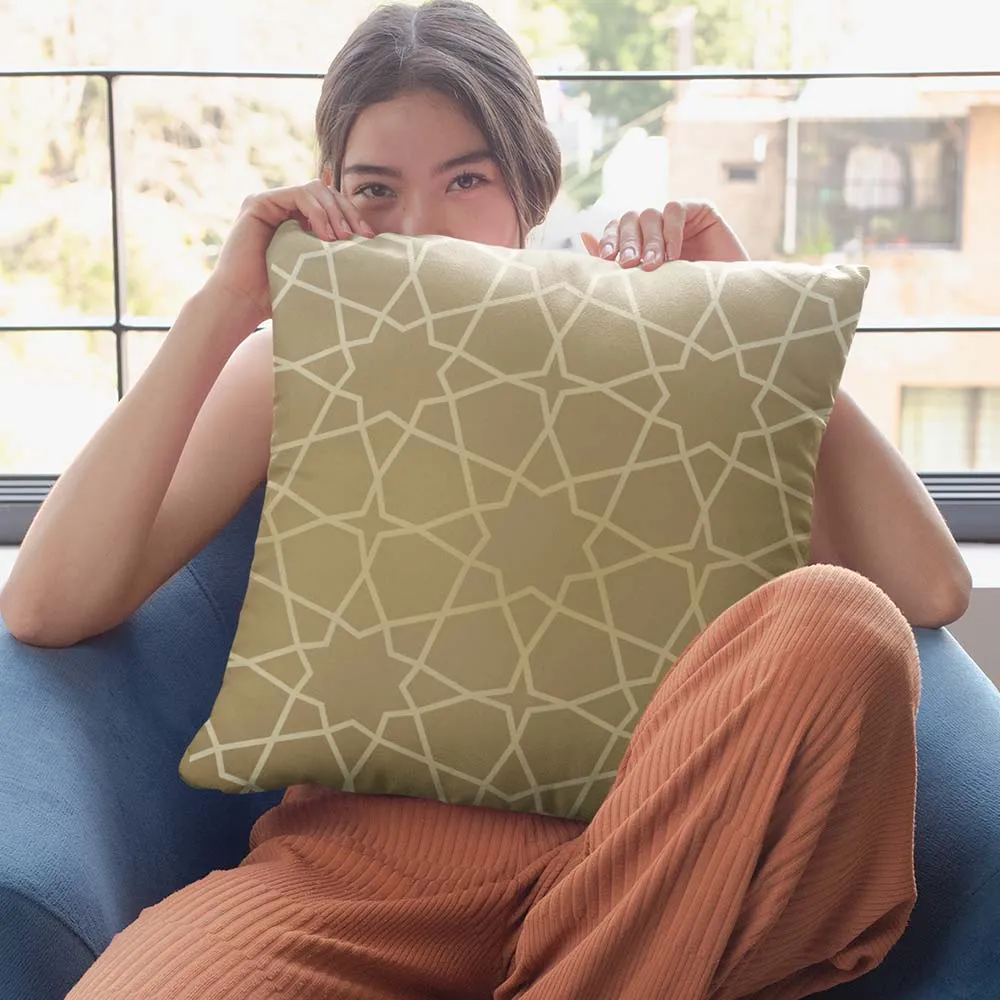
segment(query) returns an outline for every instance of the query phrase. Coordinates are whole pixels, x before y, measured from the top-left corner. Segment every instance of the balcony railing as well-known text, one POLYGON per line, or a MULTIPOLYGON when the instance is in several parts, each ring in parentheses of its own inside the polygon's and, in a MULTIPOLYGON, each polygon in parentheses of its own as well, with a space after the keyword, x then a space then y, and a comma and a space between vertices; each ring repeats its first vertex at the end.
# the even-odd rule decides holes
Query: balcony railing
MULTIPOLYGON (((10 324, 0 317, 0 332, 39 332, 52 331, 105 332, 115 336, 118 398, 124 394, 128 383, 125 338, 129 332, 164 332, 169 326, 129 315, 126 306, 123 213, 120 186, 120 137, 116 122, 116 97, 119 81, 130 77, 287 80, 322 80, 322 72, 156 69, 79 67, 71 68, 0 69, 0 78, 99 77, 105 82, 109 172, 114 313, 104 321, 94 320, 55 324, 10 324)), ((1000 469, 996 472, 920 473, 921 477, 958 540, 1000 542, 1000 469)), ((1000 69, 975 70, 809 71, 721 71, 703 70, 687 72, 626 71, 593 71, 538 73, 539 81, 589 82, 637 81, 758 80, 983 78, 1000 77, 1000 69)), ((0 544, 18 544, 56 477, 49 475, 0 474, 0 544)), ((903 321, 859 324, 858 333, 905 332, 969 332, 1000 333, 1000 317, 937 317, 913 323, 903 321)))

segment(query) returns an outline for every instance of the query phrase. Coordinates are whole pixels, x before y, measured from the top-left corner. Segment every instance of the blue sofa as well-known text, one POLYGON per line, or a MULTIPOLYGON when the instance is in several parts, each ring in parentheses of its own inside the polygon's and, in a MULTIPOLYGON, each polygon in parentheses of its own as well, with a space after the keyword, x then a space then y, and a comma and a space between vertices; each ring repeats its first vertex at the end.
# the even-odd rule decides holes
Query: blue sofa
MULTIPOLYGON (((238 797, 189 788, 177 775, 177 764, 188 742, 209 713, 221 679, 247 581, 262 497, 259 490, 229 526, 120 628, 66 650, 41 650, 20 645, 0 626, 0 730, 4 760, 0 772, 0 1000, 56 1000, 63 997, 114 936, 144 908, 214 869, 235 866, 246 852, 250 827, 259 815, 278 801, 280 792, 238 797)), ((882 964, 868 975, 822 994, 829 1000, 994 1000, 1000 999, 1000 694, 945 630, 916 630, 923 665, 923 695, 918 720, 919 763, 916 861, 919 898, 905 935, 882 964)))

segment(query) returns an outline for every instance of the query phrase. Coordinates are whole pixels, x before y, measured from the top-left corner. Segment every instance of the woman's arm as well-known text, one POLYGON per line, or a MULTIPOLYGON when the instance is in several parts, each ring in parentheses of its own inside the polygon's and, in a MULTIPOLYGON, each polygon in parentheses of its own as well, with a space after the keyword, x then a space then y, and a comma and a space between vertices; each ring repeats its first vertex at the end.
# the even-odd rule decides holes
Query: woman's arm
POLYGON ((928 491, 892 444, 881 433, 846 392, 839 391, 820 449, 817 467, 812 530, 812 561, 838 564, 857 571, 880 586, 914 626, 940 627, 958 619, 967 609, 971 593, 971 576, 957 545, 928 491))
POLYGON ((220 530, 266 473, 272 417, 272 353, 269 333, 251 333, 271 313, 265 254, 277 225, 293 218, 330 240, 368 231, 354 205, 317 179, 305 185, 276 189, 246 198, 207 285, 187 303, 148 369, 57 482, 34 519, 0 598, 0 614, 14 636, 36 645, 66 646, 115 626, 123 620, 220 530))
POLYGON ((218 531, 266 472, 270 426, 271 349, 256 333, 236 349, 231 346, 247 333, 232 300, 203 291, 186 304, 151 365, 53 487, 28 530, 6 585, 0 593, 0 615, 15 638, 39 646, 67 646, 118 624, 218 531))

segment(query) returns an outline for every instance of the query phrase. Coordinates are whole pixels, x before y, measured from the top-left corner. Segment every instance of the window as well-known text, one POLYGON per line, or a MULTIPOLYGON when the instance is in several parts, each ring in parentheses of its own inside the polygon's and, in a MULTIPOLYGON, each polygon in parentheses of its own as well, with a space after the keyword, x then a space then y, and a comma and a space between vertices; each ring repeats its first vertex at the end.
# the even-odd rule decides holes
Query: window
POLYGON ((1000 387, 967 387, 903 386, 901 398, 901 452, 915 467, 943 472, 971 470, 991 470, 1000 468, 1000 387))
POLYGON ((797 245, 830 252, 854 245, 873 247, 900 247, 913 246, 956 247, 960 241, 962 155, 965 141, 965 123, 961 118, 941 121, 917 120, 802 122, 799 127, 799 161, 797 245))
POLYGON ((758 167, 754 164, 728 164, 726 168, 727 179, 731 182, 756 182, 758 178, 758 167))
MULTIPOLYGON (((540 78, 545 110, 564 152, 563 192, 535 239, 544 246, 580 249, 580 231, 601 232, 610 218, 676 197, 713 200, 755 258, 868 262, 873 275, 843 383, 932 488, 949 468, 949 494, 933 493, 946 509, 960 475, 964 495, 990 509, 994 535, 1000 541, 1000 505, 985 488, 1000 466, 993 438, 997 411, 992 376, 1000 383, 1000 232, 993 210, 1000 131, 1000 80, 987 11, 981 0, 950 0, 948 34, 930 18, 914 18, 907 0, 763 0, 667 4, 652 16, 645 0, 479 0, 522 42, 540 78), (933 394, 979 386, 978 418, 970 418, 969 396, 933 394), (907 45, 887 47, 884 39, 906 19, 907 45)), ((153 357, 180 305, 207 275, 245 194, 312 176, 315 169, 312 117, 320 80, 336 48, 379 0, 337 0, 338 18, 328 20, 328 0, 240 0, 240 16, 222 29, 191 33, 183 25, 206 22, 203 0, 177 0, 159 8, 107 0, 48 0, 44 5, 12 5, 0 36, 0 99, 5 115, 0 144, 0 544, 17 539, 43 493, 153 357)))

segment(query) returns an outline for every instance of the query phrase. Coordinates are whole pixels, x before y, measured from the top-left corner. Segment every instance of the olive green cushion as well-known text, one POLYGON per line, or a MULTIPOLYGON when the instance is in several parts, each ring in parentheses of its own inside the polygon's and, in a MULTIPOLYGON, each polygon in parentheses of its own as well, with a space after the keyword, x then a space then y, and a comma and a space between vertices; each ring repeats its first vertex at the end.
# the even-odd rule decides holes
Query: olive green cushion
POLYGON ((196 786, 242 793, 312 781, 363 793, 392 793, 582 818, 591 818, 609 790, 632 730, 659 682, 691 639, 719 614, 765 581, 808 562, 814 473, 818 450, 859 314, 869 273, 864 268, 770 263, 671 263, 650 274, 567 252, 498 249, 442 238, 383 237, 327 244, 287 222, 271 243, 268 259, 273 303, 275 418, 266 496, 245 603, 219 697, 180 764, 182 778, 196 786))

